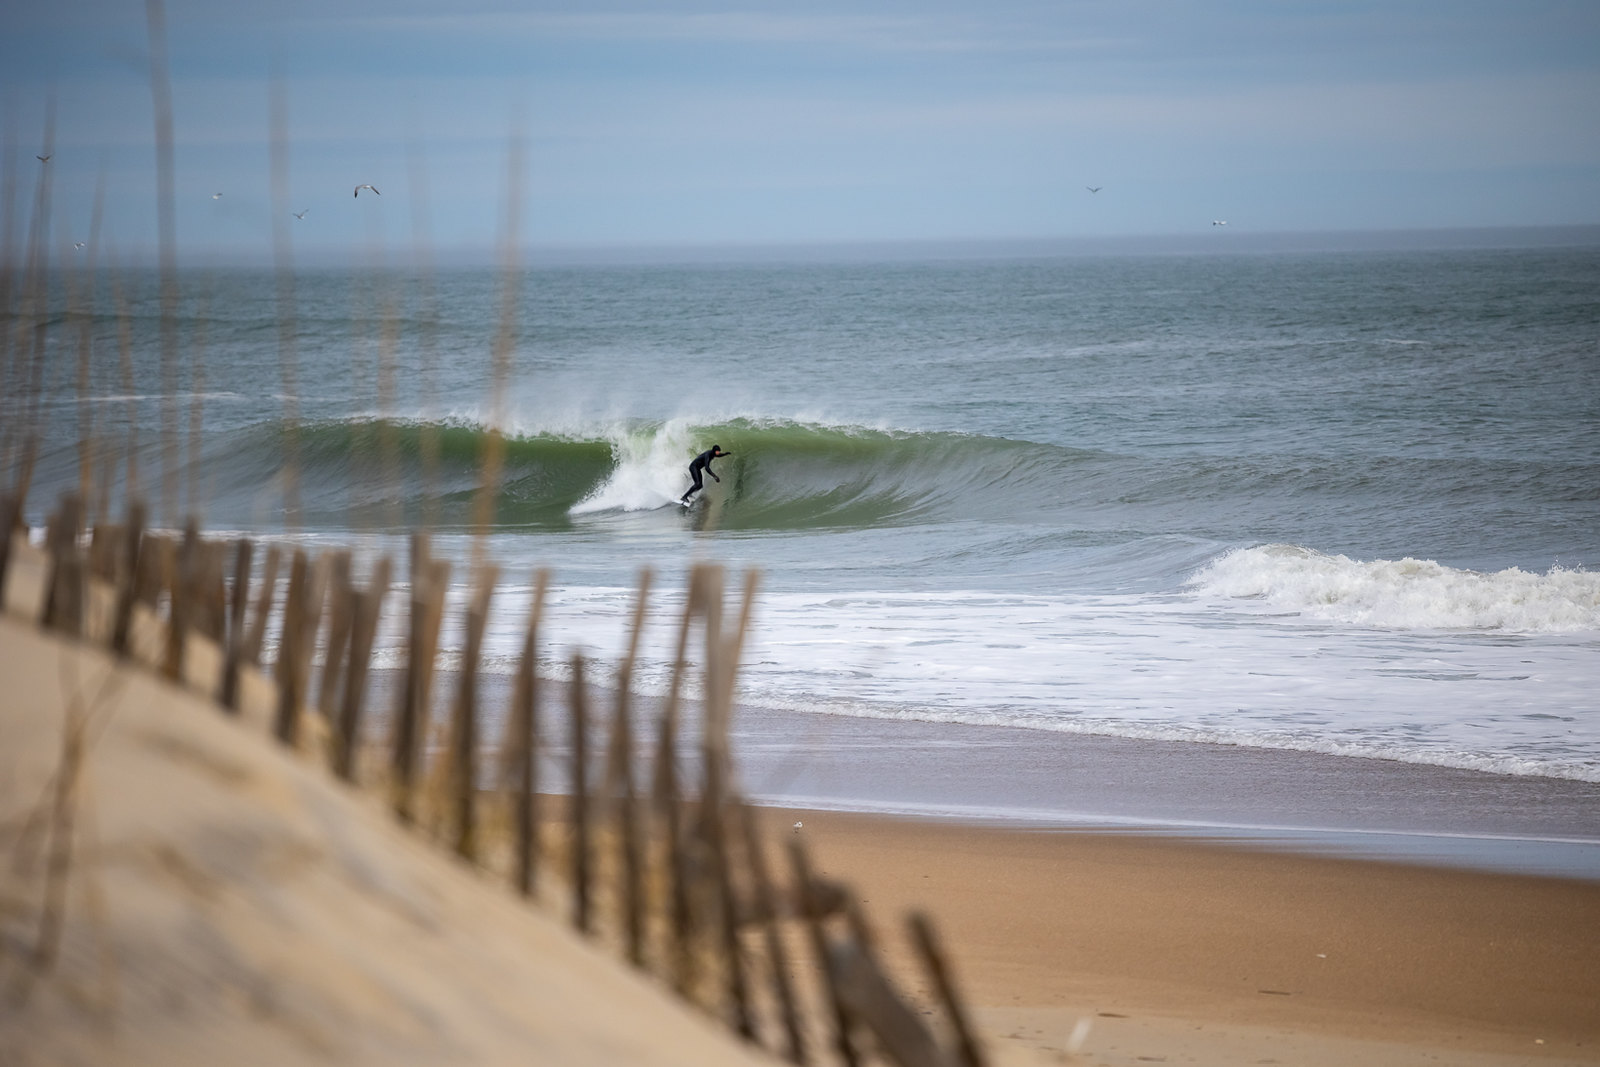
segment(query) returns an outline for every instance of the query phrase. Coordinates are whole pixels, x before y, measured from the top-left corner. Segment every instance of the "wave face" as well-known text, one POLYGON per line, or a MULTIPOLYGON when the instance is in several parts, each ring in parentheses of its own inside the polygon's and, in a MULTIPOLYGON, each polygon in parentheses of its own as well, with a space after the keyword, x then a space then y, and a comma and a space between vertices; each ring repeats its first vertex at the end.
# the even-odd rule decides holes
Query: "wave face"
POLYGON ((1432 561, 1415 559, 1358 561, 1297 546, 1276 544, 1235 550, 1208 564, 1189 581, 1189 588, 1202 595, 1257 601, 1266 609, 1366 627, 1401 630, 1453 629, 1531 633, 1561 633, 1600 629, 1600 573, 1554 568, 1542 574, 1510 568, 1489 574, 1454 568, 1432 561))
MULTIPOLYGON (((675 502, 689 485, 687 465, 694 455, 716 443, 732 454, 712 466, 723 483, 706 481, 723 529, 773 531, 904 525, 992 515, 1039 515, 1062 496, 1064 485, 1094 454, 1060 447, 947 432, 915 432, 770 419, 738 418, 707 426, 680 420, 618 424, 587 432, 546 432, 506 436, 502 485, 497 498, 497 526, 564 528, 585 520, 659 509, 675 502)), ((353 515, 408 524, 430 511, 444 526, 469 523, 489 434, 485 427, 457 422, 389 421, 363 418, 308 424, 296 432, 307 522, 347 525, 353 515)), ((253 486, 272 478, 291 445, 282 423, 252 426, 226 445, 215 443, 205 476, 225 486, 253 486)))

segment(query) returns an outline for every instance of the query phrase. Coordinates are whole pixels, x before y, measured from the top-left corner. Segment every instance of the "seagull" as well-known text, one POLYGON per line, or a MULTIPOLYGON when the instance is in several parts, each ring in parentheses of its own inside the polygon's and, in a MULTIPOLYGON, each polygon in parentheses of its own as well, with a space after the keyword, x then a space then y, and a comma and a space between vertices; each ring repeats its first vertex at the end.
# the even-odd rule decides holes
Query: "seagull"
POLYGON ((212 199, 217 200, 221 199, 223 194, 220 192, 212 194, 212 199))
POLYGON ((380 191, 370 184, 362 184, 356 186, 353 193, 353 197, 358 197, 361 189, 369 189, 376 195, 381 195, 380 191))
POLYGON ((49 162, 53 157, 53 152, 52 154, 40 156, 36 154, 36 159, 42 162, 49 162))
POLYGON ((297 213, 292 213, 294 217, 298 219, 303 220, 310 209, 305 209, 304 211, 297 213))
POLYGON ((1225 226, 1228 224, 1226 220, 1212 220, 1212 226, 1225 226))
POLYGON ((1085 188, 1092 193, 1098 193, 1104 187, 1090 187, 1086 186, 1085 188))
POLYGON ((803 822, 797 821, 794 825, 794 829, 797 833, 803 826, 803 822))
POLYGON ((85 242, 78 241, 73 244, 74 250, 79 250, 85 247, 85 242))

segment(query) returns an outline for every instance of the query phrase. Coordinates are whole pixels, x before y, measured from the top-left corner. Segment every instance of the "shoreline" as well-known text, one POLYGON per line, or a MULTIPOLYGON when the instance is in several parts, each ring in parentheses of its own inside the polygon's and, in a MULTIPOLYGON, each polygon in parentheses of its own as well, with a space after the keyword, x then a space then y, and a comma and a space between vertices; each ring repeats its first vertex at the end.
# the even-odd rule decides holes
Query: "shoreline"
MULTIPOLYGON (((1506 775, 1393 761, 1242 747, 783 711, 737 703, 731 737, 737 772, 751 801, 767 807, 913 817, 1002 828, 1061 829, 1214 839, 1262 849, 1600 881, 1600 783, 1506 775)), ((546 680, 547 783, 561 782, 568 735, 563 686, 546 680)), ((511 677, 480 673, 476 688, 487 739, 498 739, 509 696, 511 677)), ((369 691, 369 738, 380 738, 401 672, 373 671, 369 691)), ((614 705, 614 691, 591 683, 595 731, 614 705)), ((436 675, 435 717, 451 704, 455 674, 444 670, 436 675)), ((641 723, 659 715, 662 698, 634 695, 633 710, 641 723)))

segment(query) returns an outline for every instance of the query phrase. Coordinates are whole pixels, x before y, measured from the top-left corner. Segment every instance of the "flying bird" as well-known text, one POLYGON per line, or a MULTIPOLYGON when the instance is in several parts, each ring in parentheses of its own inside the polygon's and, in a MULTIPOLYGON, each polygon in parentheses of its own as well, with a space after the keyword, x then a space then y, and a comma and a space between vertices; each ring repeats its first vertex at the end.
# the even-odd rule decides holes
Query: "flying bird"
POLYGON ((217 200, 221 199, 223 194, 220 192, 212 194, 212 199, 217 200))
POLYGON ((1228 224, 1226 220, 1212 220, 1212 226, 1225 226, 1228 224))
POLYGON ((73 246, 75 250, 81 249, 85 247, 85 242, 76 241, 73 246))
POLYGON ((297 213, 292 213, 296 219, 303 220, 308 213, 310 209, 305 209, 304 211, 297 213))
POLYGON ((362 184, 356 186, 353 193, 353 197, 358 197, 361 189, 369 189, 376 195, 381 195, 380 191, 370 184, 362 184))
POLYGON ((1092 193, 1098 193, 1104 187, 1090 187, 1086 186, 1085 188, 1092 193))
POLYGON ((53 152, 52 154, 40 156, 36 155, 36 159, 42 162, 46 162, 50 161, 53 157, 53 152))

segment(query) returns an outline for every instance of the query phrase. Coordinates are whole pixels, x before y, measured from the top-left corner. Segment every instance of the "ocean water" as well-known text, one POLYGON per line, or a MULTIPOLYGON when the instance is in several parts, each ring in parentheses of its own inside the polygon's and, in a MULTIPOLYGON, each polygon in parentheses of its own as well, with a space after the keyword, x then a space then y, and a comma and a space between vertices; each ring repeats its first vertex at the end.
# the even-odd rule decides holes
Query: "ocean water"
MULTIPOLYGON (((697 559, 760 569, 761 586, 739 686, 744 703, 813 714, 987 725, 1309 751, 1600 782, 1600 246, 1570 248, 563 266, 522 270, 511 290, 494 270, 301 270, 288 322, 270 271, 186 270, 172 357, 164 364, 153 275, 104 276, 46 324, 37 507, 76 476, 81 427, 120 443, 133 424, 145 492, 156 502, 166 468, 181 510, 197 509, 208 527, 400 553, 409 524, 429 521, 460 582, 469 555, 476 466, 492 421, 507 434, 506 473, 488 549, 505 574, 490 625, 487 669, 511 670, 535 566, 553 567, 551 671, 571 648, 619 655, 639 567, 655 568, 658 593, 638 678, 645 688, 663 687, 686 567, 697 559), (695 510, 677 508, 689 458, 716 442, 730 452, 695 510), (514 308, 509 373, 498 379, 491 356, 504 305, 514 308), (298 455, 301 511, 287 521, 283 469, 298 455), (76 388, 79 338, 90 341, 90 402, 76 388), (162 421, 178 428, 164 462, 162 421)), ((26 413, 14 395, 4 413, 14 426, 26 413)), ((379 662, 398 661, 391 629, 379 662)))

